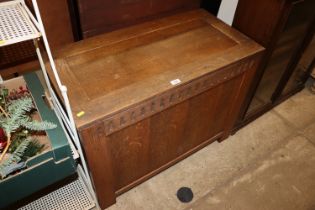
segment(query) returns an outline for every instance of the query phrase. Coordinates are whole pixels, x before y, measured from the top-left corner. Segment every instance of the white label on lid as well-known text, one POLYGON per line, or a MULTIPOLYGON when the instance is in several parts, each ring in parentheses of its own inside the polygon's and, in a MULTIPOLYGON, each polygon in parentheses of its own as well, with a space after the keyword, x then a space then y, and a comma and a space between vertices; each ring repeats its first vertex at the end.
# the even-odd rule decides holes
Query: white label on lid
POLYGON ((176 79, 169 82, 173 85, 176 85, 182 82, 181 81, 180 79, 176 79))

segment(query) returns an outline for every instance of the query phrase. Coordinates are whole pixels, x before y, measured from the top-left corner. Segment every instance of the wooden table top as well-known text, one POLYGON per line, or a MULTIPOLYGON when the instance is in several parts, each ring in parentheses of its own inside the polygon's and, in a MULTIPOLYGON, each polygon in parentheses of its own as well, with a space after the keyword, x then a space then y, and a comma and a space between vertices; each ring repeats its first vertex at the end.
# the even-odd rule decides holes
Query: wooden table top
MULTIPOLYGON (((174 87, 171 81, 180 83, 174 85, 180 85, 236 62, 241 59, 260 52, 263 48, 248 38, 225 24, 203 10, 192 11, 130 27, 88 39, 66 46, 55 55, 56 66, 63 84, 67 86, 70 102, 77 127, 79 129, 103 118, 125 109, 144 100, 162 93, 174 87), (84 116, 78 117, 77 113, 84 111, 84 116)), ((51 73, 48 67, 49 75, 51 73)))

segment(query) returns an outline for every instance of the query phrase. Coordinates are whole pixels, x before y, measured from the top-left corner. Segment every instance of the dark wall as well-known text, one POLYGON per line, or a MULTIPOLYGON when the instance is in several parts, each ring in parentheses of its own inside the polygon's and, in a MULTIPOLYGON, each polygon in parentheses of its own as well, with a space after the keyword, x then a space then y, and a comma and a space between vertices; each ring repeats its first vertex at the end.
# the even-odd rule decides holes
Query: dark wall
POLYGON ((202 0, 201 7, 207 10, 211 13, 216 16, 218 12, 220 5, 222 1, 223 0, 202 0))

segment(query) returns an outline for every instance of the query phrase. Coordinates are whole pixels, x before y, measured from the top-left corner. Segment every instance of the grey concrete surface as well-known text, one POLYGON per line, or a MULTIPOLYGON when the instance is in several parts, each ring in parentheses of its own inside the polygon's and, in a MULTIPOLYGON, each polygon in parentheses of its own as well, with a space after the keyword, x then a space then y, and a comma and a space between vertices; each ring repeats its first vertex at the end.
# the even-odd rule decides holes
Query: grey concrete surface
POLYGON ((247 169, 245 173, 236 177, 225 186, 213 191, 203 198, 197 201, 187 209, 196 210, 205 210, 210 209, 221 210, 229 209, 252 210, 265 210, 269 209, 282 210, 315 209, 315 147, 306 139, 302 136, 296 136, 291 139, 285 144, 262 160, 247 169))

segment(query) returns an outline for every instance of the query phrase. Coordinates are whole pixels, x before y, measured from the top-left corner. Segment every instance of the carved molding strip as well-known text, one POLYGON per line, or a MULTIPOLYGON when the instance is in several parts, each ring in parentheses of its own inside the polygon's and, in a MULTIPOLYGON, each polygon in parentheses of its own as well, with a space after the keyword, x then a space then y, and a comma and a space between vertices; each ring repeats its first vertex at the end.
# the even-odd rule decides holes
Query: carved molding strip
POLYGON ((252 60, 243 62, 227 67, 216 72, 210 73, 202 77, 185 84, 177 86, 166 92, 159 95, 153 97, 147 100, 128 109, 118 113, 111 117, 104 120, 105 126, 105 132, 107 136, 124 128, 140 121, 164 110, 172 106, 182 102, 190 98, 208 90, 237 76, 241 74, 247 70, 252 68, 256 61, 252 60))

